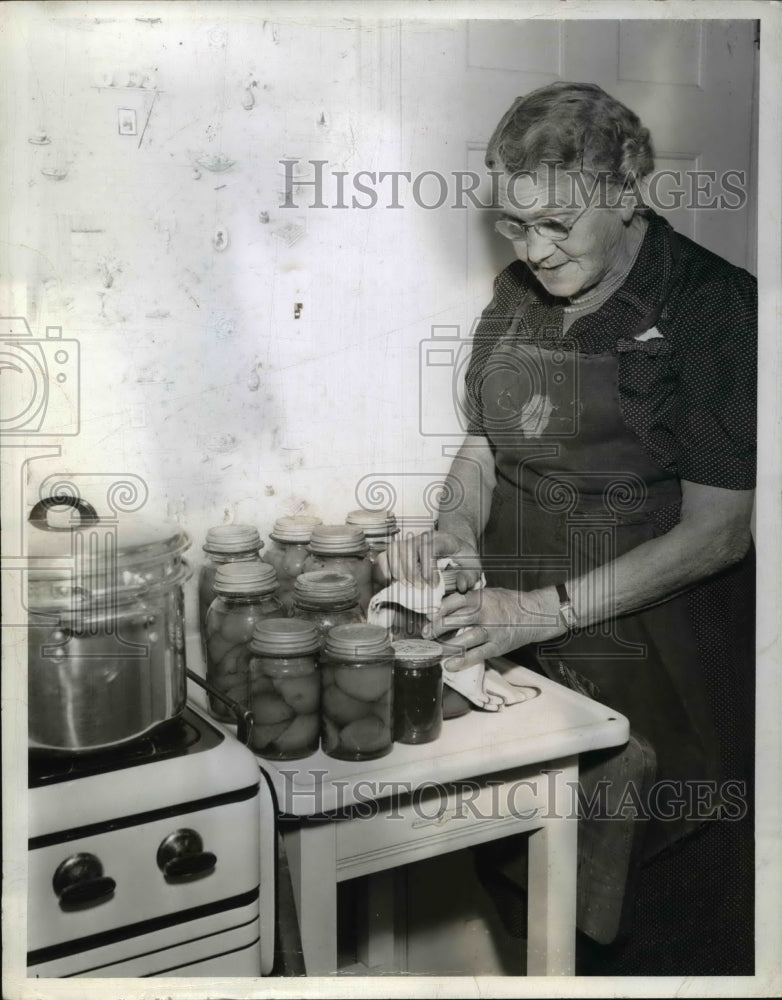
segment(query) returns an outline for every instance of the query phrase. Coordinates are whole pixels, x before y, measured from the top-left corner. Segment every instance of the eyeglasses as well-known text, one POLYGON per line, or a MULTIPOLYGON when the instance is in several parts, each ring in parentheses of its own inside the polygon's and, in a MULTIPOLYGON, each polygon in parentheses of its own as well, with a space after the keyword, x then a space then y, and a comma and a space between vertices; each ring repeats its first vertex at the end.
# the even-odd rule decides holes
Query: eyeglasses
POLYGON ((523 223, 515 219, 506 217, 495 222, 495 231, 507 239, 516 242, 526 242, 528 231, 532 230, 539 236, 550 241, 561 242, 569 237, 574 226, 589 206, 580 211, 577 216, 568 223, 558 219, 544 219, 531 223, 523 223))

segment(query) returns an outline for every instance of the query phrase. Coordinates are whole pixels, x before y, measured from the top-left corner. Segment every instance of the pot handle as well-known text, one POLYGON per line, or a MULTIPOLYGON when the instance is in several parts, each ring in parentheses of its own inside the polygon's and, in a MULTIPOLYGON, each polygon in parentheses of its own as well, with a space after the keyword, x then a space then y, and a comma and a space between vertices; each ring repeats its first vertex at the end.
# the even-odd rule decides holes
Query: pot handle
POLYGON ((81 525, 92 523, 99 523, 100 519, 94 507, 86 501, 79 497, 74 497, 67 494, 63 494, 43 498, 35 504, 30 513, 28 519, 30 523, 40 530, 51 531, 66 531, 73 530, 72 526, 58 527, 48 524, 48 512, 52 507, 68 506, 77 510, 80 516, 81 525))
POLYGON ((254 717, 253 712, 234 700, 217 691, 214 687, 190 669, 186 668, 186 676, 219 701, 226 705, 236 717, 237 731, 237 739, 246 746, 249 745, 252 728, 254 724, 254 717))

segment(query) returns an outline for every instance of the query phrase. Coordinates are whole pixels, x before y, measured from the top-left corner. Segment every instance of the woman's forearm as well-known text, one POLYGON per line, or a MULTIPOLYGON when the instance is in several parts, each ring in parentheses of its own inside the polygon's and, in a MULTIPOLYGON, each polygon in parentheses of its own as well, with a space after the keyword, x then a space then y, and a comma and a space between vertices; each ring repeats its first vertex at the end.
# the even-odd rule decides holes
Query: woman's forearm
MULTIPOLYGON (((598 568, 565 581, 580 628, 664 601, 739 560, 749 546, 752 493, 730 491, 683 483, 682 521, 666 534, 650 540, 598 568)), ((448 595, 433 620, 429 635, 435 638, 458 625, 465 652, 448 660, 449 669, 462 669, 533 642, 550 641, 568 630, 559 615, 560 600, 555 586, 548 586, 525 593, 498 588, 448 595)))
POLYGON ((752 492, 716 491, 712 488, 686 484, 681 522, 665 534, 644 543, 603 566, 567 582, 567 588, 580 625, 587 625, 643 608, 665 600, 735 563, 745 554, 750 542, 749 524, 752 505, 752 492))
POLYGON ((438 530, 456 535, 471 546, 477 548, 479 540, 488 519, 493 491, 495 486, 494 457, 485 437, 468 436, 453 461, 446 480, 446 488, 441 510, 438 517, 438 530))

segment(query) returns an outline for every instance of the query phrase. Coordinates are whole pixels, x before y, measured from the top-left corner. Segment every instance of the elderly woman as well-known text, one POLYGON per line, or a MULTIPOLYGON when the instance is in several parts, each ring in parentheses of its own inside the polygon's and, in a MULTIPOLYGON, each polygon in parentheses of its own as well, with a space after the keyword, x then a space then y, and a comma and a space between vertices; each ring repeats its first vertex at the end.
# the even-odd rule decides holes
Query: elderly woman
POLYGON ((653 797, 649 791, 650 765, 637 771, 652 817, 646 826, 645 855, 649 857, 719 811, 725 778, 745 778, 751 761, 753 655, 751 541, 755 449, 756 283, 750 275, 677 233, 636 197, 654 164, 649 133, 634 113, 594 85, 557 83, 515 100, 487 145, 486 166, 500 173, 498 234, 511 242, 517 259, 495 279, 494 295, 477 328, 466 383, 469 431, 449 473, 463 499, 458 508, 441 511, 435 536, 393 546, 389 554, 391 573, 419 584, 432 579, 434 557, 450 555, 461 567, 459 592, 446 598, 428 633, 436 637, 460 624, 465 651, 447 665, 456 670, 505 653, 623 713, 657 767, 653 797), (469 590, 483 568, 488 589, 469 590))

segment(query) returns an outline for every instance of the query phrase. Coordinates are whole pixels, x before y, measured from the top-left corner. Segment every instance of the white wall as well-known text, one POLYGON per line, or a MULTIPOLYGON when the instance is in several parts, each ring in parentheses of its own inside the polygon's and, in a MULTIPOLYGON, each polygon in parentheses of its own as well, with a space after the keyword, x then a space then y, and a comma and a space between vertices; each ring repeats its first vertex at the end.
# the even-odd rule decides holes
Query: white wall
MULTIPOLYGON (((38 339, 53 325, 79 342, 79 434, 60 436, 74 400, 51 401, 50 418, 33 441, 55 446, 26 466, 26 500, 31 504, 44 484, 71 477, 89 496, 113 480, 134 477, 149 489, 144 511, 150 518, 176 517, 193 536, 195 563, 206 528, 224 521, 252 522, 265 534, 279 514, 306 511, 336 522, 361 502, 391 500, 398 514, 420 520, 450 462, 441 450, 458 439, 420 433, 420 391, 429 416, 452 412, 450 368, 419 372, 419 345, 436 325, 470 330, 498 264, 478 212, 416 207, 403 181, 402 209, 393 209, 389 183, 378 182, 375 208, 313 208, 311 187, 293 193, 299 208, 284 208, 282 159, 326 160, 324 201, 336 204, 335 172, 476 169, 498 112, 514 95, 562 74, 598 78, 648 115, 671 101, 651 99, 652 83, 627 82, 628 70, 603 59, 606 40, 615 63, 630 22, 482 22, 471 30, 457 20, 394 22, 331 14, 327 5, 316 8, 235 1, 223 3, 35 3, 7 5, 4 146, 0 174, 10 179, 8 209, 0 223, 0 271, 11 275, 0 316, 25 316, 38 339), (136 115, 136 135, 119 134, 120 110, 136 115), (197 165, 204 156, 236 161, 223 172, 197 165), (506 66, 502 39, 512 39, 514 56, 506 66), (366 476, 388 485, 367 494, 366 476), (228 236, 225 249, 214 247, 217 230, 228 236)), ((735 26, 714 22, 704 33, 703 82, 726 79, 749 98, 752 69, 750 23, 741 28, 741 60, 735 26)), ((703 85, 679 88, 700 107, 724 107, 724 86, 712 100, 703 85)), ((682 32, 656 22, 633 31, 674 46, 682 32)), ((684 156, 678 132, 659 141, 684 156)), ((346 202, 357 193, 348 177, 346 202)))
MULTIPOLYGON (((141 477, 150 492, 143 511, 151 518, 177 517, 193 535, 195 562, 207 527, 230 519, 255 523, 264 536, 278 515, 305 510, 337 522, 358 504, 356 485, 371 472, 394 481, 398 514, 424 515, 423 485, 448 467, 437 442, 418 435, 418 341, 463 293, 449 277, 447 255, 427 252, 436 239, 429 212, 311 208, 311 188, 295 196, 300 209, 283 208, 282 158, 324 159, 332 170, 401 170, 394 61, 384 55, 397 30, 337 17, 264 19, 263 4, 26 4, 10 24, 16 111, 9 128, 13 206, 7 224, 12 283, 1 314, 26 317, 36 338, 52 325, 80 343, 80 433, 59 439, 55 425, 37 439, 57 441, 62 454, 34 459, 27 467, 27 503, 54 474, 100 493, 105 478, 141 477), (119 109, 136 112, 137 135, 119 134, 119 109), (196 163, 202 156, 234 159, 231 168, 216 173, 196 163), (433 474, 424 480, 415 475, 408 500, 400 486, 410 472, 433 474), (212 245, 217 228, 227 233, 227 248, 212 245)), ((327 182, 325 201, 336 200, 335 188, 327 182)))

